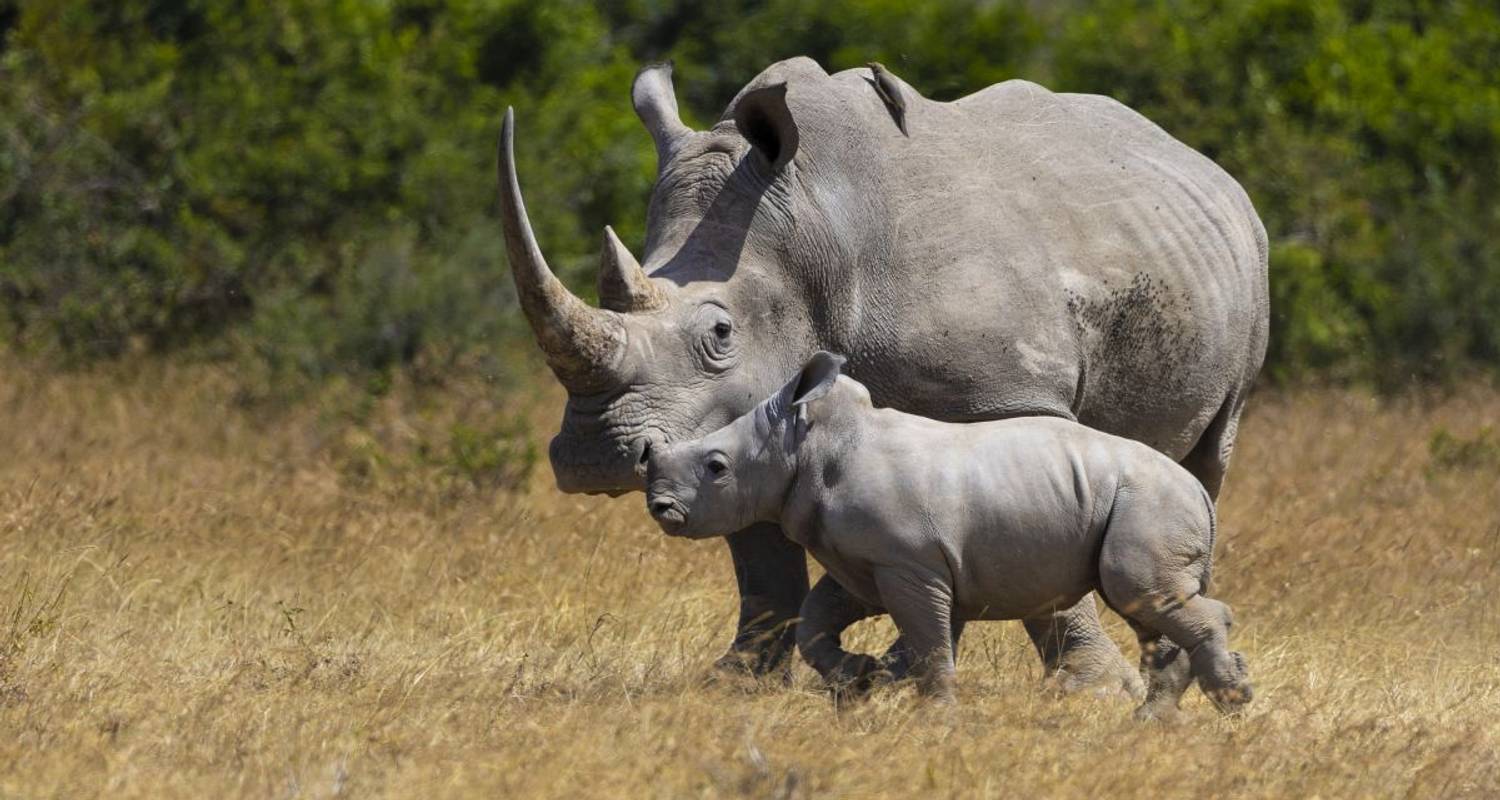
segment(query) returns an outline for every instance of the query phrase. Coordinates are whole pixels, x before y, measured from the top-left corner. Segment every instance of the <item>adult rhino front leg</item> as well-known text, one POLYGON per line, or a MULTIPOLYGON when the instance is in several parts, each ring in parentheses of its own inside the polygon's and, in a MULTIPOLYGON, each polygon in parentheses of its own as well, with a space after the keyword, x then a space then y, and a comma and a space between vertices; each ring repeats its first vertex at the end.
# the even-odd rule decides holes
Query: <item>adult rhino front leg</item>
POLYGON ((810 587, 805 550, 786 537, 778 525, 761 523, 727 536, 740 597, 740 610, 737 631, 727 653, 715 663, 722 670, 762 675, 778 670, 789 672, 791 654, 795 648, 795 622, 810 587))
POLYGON ((1122 691, 1137 701, 1145 698, 1145 685, 1137 669, 1126 661, 1119 649, 1103 630, 1094 600, 1091 593, 1071 608, 1056 611, 1052 614, 1024 620, 1024 626, 1044 663, 1044 684, 1066 693, 1087 690, 1106 692, 1122 691))

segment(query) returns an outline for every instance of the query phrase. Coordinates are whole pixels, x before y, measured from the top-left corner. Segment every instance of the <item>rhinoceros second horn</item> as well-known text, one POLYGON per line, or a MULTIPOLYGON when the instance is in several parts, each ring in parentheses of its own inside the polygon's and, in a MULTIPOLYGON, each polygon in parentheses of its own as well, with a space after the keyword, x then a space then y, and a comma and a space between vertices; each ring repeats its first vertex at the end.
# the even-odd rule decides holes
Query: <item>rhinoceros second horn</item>
POLYGON ((606 225, 602 250, 598 290, 601 304, 604 308, 621 313, 646 312, 657 310, 666 306, 667 299, 663 289, 651 281, 635 258, 620 240, 611 227, 606 225))

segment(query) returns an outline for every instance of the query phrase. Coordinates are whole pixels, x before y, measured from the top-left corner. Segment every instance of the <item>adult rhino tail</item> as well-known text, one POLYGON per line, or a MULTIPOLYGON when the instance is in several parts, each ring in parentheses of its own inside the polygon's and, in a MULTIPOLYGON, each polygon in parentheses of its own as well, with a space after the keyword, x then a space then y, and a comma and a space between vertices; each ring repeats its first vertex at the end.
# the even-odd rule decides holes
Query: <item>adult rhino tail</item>
POLYGON ((1216 504, 1203 485, 1195 480, 1201 498, 1205 505, 1208 516, 1209 528, 1209 553, 1208 564, 1203 574, 1200 591, 1206 594, 1210 588, 1213 562, 1213 551, 1216 544, 1217 532, 1217 517, 1216 504))

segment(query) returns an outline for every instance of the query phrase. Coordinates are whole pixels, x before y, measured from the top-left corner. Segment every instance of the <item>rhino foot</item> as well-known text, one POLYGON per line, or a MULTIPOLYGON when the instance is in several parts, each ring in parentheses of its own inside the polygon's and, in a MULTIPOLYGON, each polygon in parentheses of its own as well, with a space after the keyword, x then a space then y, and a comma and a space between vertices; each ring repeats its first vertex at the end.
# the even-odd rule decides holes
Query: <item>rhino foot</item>
POLYGON ((1200 687, 1218 711, 1224 714, 1231 715, 1240 712, 1253 698, 1254 692, 1248 680, 1248 665, 1242 653, 1236 651, 1228 653, 1227 663, 1214 664, 1217 668, 1199 678, 1200 687))
POLYGON ((785 537, 777 526, 761 523, 727 536, 740 595, 739 617, 735 636, 727 651, 714 665, 722 672, 760 677, 779 674, 785 680, 790 680, 791 655, 795 648, 797 621, 802 604, 808 593, 807 558, 803 549, 785 537))
POLYGON ((1146 688, 1138 670, 1126 663, 1116 650, 1110 662, 1087 664, 1076 670, 1067 666, 1059 666, 1044 677, 1042 683, 1045 692, 1060 695, 1067 695, 1088 692, 1100 697, 1116 697, 1137 702, 1144 700, 1146 696, 1146 688))
POLYGON ((877 687, 888 684, 896 680, 883 660, 864 654, 849 654, 842 659, 838 666, 824 673, 822 677, 836 704, 842 705, 864 699, 877 687))
POLYGON ((1173 702, 1147 702, 1138 707, 1134 713, 1134 718, 1139 722, 1148 722, 1171 726, 1181 725, 1186 721, 1187 715, 1173 702))
POLYGON ((1106 696, 1120 696, 1139 701, 1146 696, 1146 687, 1137 669, 1126 660, 1119 649, 1103 630, 1092 597, 1085 597, 1071 608, 1022 621, 1044 664, 1044 688, 1057 693, 1068 694, 1089 691, 1106 696))
POLYGON ((789 651, 778 648, 766 647, 755 649, 740 649, 733 646, 716 660, 713 665, 715 671, 723 675, 751 678, 771 678, 778 677, 785 682, 790 682, 792 674, 791 669, 792 663, 789 651))

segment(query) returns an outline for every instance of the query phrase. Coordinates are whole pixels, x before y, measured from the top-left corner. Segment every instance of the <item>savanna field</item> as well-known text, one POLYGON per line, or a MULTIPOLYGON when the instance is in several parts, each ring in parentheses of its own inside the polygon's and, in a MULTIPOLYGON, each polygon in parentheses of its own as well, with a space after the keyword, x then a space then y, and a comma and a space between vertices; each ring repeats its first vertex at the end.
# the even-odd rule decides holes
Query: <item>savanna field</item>
MULTIPOLYGON (((0 0, 0 798, 519 798, 1500 797, 1500 235, 1500 3, 1379 0, 1056 0, 609 2, 534 0, 237 3, 226 0, 0 0), (515 108, 517 170, 540 245, 563 283, 592 302, 606 224, 647 263, 659 154, 633 108, 632 79, 645 64, 675 63, 673 109, 701 131, 769 64, 806 55, 831 73, 878 61, 923 97, 950 102, 1011 78, 1118 99, 1219 165, 1247 190, 1267 233, 1271 341, 1221 502, 1214 592, 1237 612, 1232 644, 1247 655, 1257 699, 1241 717, 1222 719, 1191 689, 1183 726, 1137 725, 1123 697, 1044 694, 1040 664, 1019 623, 970 624, 958 656, 959 706, 933 709, 901 685, 838 710, 800 661, 785 680, 718 674, 712 666, 733 634, 737 595, 725 545, 665 538, 635 495, 612 499, 559 494, 544 455, 565 395, 542 363, 506 263, 496 188, 496 140, 506 108, 515 108)), ((882 651, 895 632, 883 618, 855 626, 850 649, 882 651)), ((842 222, 837 237, 852 242, 887 222, 862 216, 842 222)), ((1107 611, 1104 624, 1134 662, 1134 636, 1107 611)))
MULTIPOLYGON (((1237 644, 1249 657, 1259 696, 1242 719, 1218 719, 1196 690, 1188 695, 1189 723, 1174 728, 1133 723, 1126 700, 1088 695, 1056 698, 1039 693, 1040 668, 1018 623, 972 624, 959 655, 960 706, 952 712, 925 707, 900 686, 838 713, 800 663, 788 683, 716 676, 710 665, 731 635, 735 589, 723 544, 668 540, 647 519, 638 494, 614 500, 557 494, 543 459, 518 483, 527 447, 499 437, 524 429, 543 448, 562 395, 553 387, 502 395, 482 383, 420 388, 399 381, 374 400, 355 391, 268 410, 238 396, 234 376, 210 368, 128 363, 63 375, 5 362, 0 378, 0 797, 605 796, 609 797, 1152 796, 1489 797, 1500 783, 1500 440, 1486 427, 1500 421, 1500 397, 1488 385, 1382 400, 1355 390, 1262 391, 1253 401, 1222 507, 1216 592, 1238 611, 1237 644)), ((894 633, 884 619, 857 627, 855 644, 879 649, 894 633)), ((1133 641, 1116 617, 1106 624, 1134 660, 1133 641)))

